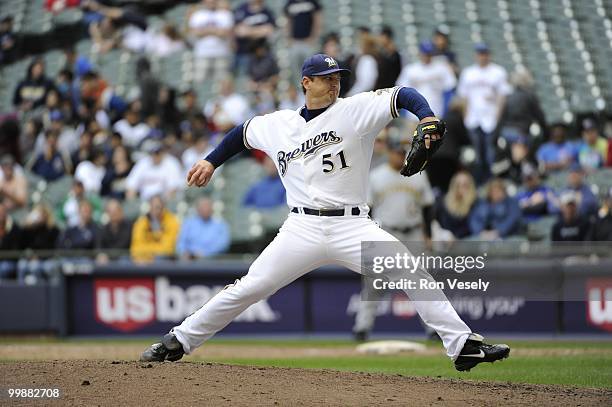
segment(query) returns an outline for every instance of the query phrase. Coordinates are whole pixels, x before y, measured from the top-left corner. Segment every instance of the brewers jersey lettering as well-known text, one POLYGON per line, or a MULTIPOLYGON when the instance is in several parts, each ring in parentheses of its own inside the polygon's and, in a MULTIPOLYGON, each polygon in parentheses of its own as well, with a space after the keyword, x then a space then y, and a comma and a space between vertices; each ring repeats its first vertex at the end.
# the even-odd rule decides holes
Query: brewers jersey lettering
POLYGON ((256 117, 244 124, 244 142, 247 147, 262 150, 274 160, 287 193, 287 202, 290 207, 327 208, 338 208, 347 205, 362 206, 366 209, 369 172, 373 149, 374 138, 397 114, 395 99, 400 87, 359 94, 349 98, 340 98, 325 111, 308 122, 300 115, 300 111, 284 110, 256 117))

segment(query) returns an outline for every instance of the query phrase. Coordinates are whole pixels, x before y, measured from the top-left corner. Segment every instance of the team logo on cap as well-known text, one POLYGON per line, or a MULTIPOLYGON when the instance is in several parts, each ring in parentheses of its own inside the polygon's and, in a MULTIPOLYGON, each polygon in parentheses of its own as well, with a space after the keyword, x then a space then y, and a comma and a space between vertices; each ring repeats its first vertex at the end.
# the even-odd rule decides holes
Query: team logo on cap
POLYGON ((337 62, 332 58, 330 57, 328 57, 324 59, 328 63, 328 67, 330 67, 337 66, 337 62))

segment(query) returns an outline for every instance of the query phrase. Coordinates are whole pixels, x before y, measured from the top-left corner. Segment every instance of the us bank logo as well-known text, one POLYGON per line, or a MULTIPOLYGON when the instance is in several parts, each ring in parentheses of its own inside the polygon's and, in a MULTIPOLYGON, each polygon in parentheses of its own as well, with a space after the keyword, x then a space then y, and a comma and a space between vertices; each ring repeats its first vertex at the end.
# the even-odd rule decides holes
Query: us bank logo
MULTIPOLYGON (((177 285, 172 285, 165 276, 155 278, 105 279, 95 279, 94 284, 94 300, 95 318, 100 323, 122 332, 134 332, 156 322, 170 322, 178 324, 186 317, 196 311, 221 290, 223 286, 192 285, 184 288, 177 285)), ((278 321, 281 317, 279 312, 273 310, 266 300, 261 300, 248 308, 236 318, 234 322, 245 322, 249 323, 258 322, 270 323, 278 321)))
POLYGON ((586 284, 587 296, 587 319, 590 324, 607 331, 612 331, 612 279, 608 278, 602 278, 598 279, 589 279, 586 284))

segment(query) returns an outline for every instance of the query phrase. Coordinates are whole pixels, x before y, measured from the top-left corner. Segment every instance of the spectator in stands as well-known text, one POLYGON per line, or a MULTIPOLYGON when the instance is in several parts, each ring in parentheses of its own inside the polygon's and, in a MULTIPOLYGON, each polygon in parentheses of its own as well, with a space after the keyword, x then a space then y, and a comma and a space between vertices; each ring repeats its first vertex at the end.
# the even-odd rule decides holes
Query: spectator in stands
POLYGON ((500 138, 497 143, 497 147, 496 160, 491 168, 491 173, 496 177, 500 177, 509 180, 515 184, 520 184, 522 181, 523 172, 526 171, 526 167, 533 167, 537 164, 531 160, 526 138, 517 138, 514 142, 509 142, 504 138, 500 138))
POLYGON ((54 181, 66 175, 71 173, 71 167, 70 160, 66 155, 59 151, 57 147, 58 135, 57 131, 49 130, 45 132, 45 142, 44 151, 33 157, 28 166, 28 167, 32 172, 48 181, 54 181))
POLYGON ((90 161, 93 157, 93 153, 94 149, 93 144, 93 134, 89 130, 85 130, 79 138, 78 142, 78 146, 76 150, 71 155, 71 164, 76 168, 81 162, 90 161))
POLYGON ((144 57, 140 57, 136 62, 136 83, 137 81, 140 97, 138 102, 131 103, 128 107, 128 111, 134 111, 138 113, 140 120, 144 120, 149 116, 159 111, 159 101, 160 89, 162 85, 151 69, 151 65, 148 59, 144 57))
POLYGON ((196 92, 192 89, 187 89, 181 93, 181 106, 179 109, 181 117, 181 124, 183 127, 185 120, 191 126, 196 117, 202 115, 203 109, 198 103, 197 96, 196 92))
POLYGON ((0 155, 8 154, 14 157, 17 162, 21 163, 22 155, 22 151, 26 151, 21 149, 23 136, 22 138, 20 122, 16 113, 11 113, 4 115, 0 115, 0 155))
POLYGON ((270 93, 274 92, 278 79, 279 69, 274 56, 269 46, 266 42, 260 42, 255 44, 255 49, 249 61, 248 72, 251 81, 249 84, 249 88, 254 92, 262 91, 270 93))
MULTIPOLYGON (((423 41, 419 47, 419 61, 405 66, 402 70, 397 80, 396 84, 402 86, 413 87, 423 95, 427 100, 432 110, 436 116, 443 117, 444 113, 444 93, 455 88, 456 82, 456 78, 449 65, 442 62, 433 62, 433 54, 435 50, 433 43, 429 41, 423 41)), ((418 122, 418 118, 411 113, 405 112, 412 121, 418 122)))
POLYGON ((36 151, 37 147, 36 146, 39 137, 42 137, 42 143, 40 148, 40 152, 44 151, 45 138, 42 121, 38 118, 31 117, 24 122, 20 133, 18 124, 15 121, 16 129, 15 136, 9 136, 9 139, 15 142, 18 138, 17 146, 10 151, 2 149, 7 146, 9 143, 1 128, 4 124, 0 125, 0 150, 3 150, 3 153, 8 153, 12 155, 16 158, 16 161, 20 162, 15 153, 22 151, 24 152, 25 163, 29 162, 32 157, 38 155, 39 151, 36 151))
POLYGON ((161 127, 165 134, 172 133, 177 134, 181 118, 181 114, 176 105, 176 90, 168 86, 164 85, 159 88, 157 115, 161 122, 161 127))
POLYGON ((196 204, 197 214, 185 220, 182 225, 177 244, 177 254, 184 260, 190 260, 212 256, 226 252, 230 244, 230 236, 229 227, 223 219, 216 219, 212 217, 213 212, 211 199, 205 198, 200 198, 196 204))
POLYGON ((91 160, 83 161, 77 165, 74 176, 75 179, 82 182, 87 193, 99 194, 101 189, 102 181, 105 175, 106 171, 107 156, 103 150, 99 148, 93 150, 92 156, 91 160))
POLYGON ((562 123, 556 123, 551 125, 550 132, 550 140, 539 147, 536 156, 538 161, 538 165, 543 169, 544 173, 550 173, 555 171, 568 169, 572 165, 575 160, 575 150, 571 142, 567 141, 567 133, 568 129, 566 125, 562 123))
POLYGON ((166 153, 161 142, 154 140, 148 140, 142 147, 148 154, 138 160, 129 174, 126 180, 126 197, 129 199, 134 199, 139 196, 141 200, 147 200, 156 195, 161 195, 165 198, 173 197, 178 192, 182 190, 184 183, 183 171, 179 161, 174 157, 166 153))
POLYGON ((221 6, 219 0, 203 0, 200 5, 193 7, 188 13, 186 18, 187 26, 187 31, 193 42, 193 49, 195 60, 195 81, 200 82, 211 77, 213 81, 217 81, 228 68, 232 52, 232 30, 234 26, 234 17, 231 11, 221 6))
POLYGON ((561 207, 561 214, 557 223, 553 226, 552 233, 552 241, 558 241, 573 242, 586 240, 589 234, 590 224, 587 217, 580 216, 578 209, 579 203, 579 198, 573 191, 567 191, 562 194, 560 199, 561 207))
POLYGON ((137 148, 140 144, 149 134, 151 130, 147 124, 142 122, 141 119, 140 102, 132 102, 125 113, 124 118, 116 122, 113 127, 114 130, 121 135, 124 145, 129 148, 133 149, 137 148))
POLYGON ((268 209, 286 205, 286 193, 273 160, 266 156, 263 162, 263 166, 266 172, 266 176, 261 180, 252 185, 247 192, 243 200, 243 206, 252 207, 259 209, 268 209))
POLYGON ((7 64, 11 63, 15 58, 17 54, 17 38, 13 30, 13 17, 9 16, 4 16, 0 21, 0 65, 7 64))
POLYGON ((249 60, 252 54, 253 47, 253 43, 262 40, 270 41, 275 29, 275 18, 272 12, 265 4, 265 0, 249 0, 234 10, 234 18, 235 24, 234 31, 234 35, 236 39, 236 47, 234 65, 234 70, 236 74, 244 73, 248 68, 249 60))
POLYGON ((442 228, 451 232, 456 239, 461 239, 471 234, 469 222, 470 217, 475 205, 477 196, 475 183, 471 174, 466 171, 458 171, 452 178, 450 182, 448 191, 442 200, 437 200, 435 208, 435 217, 442 228))
POLYGON ((161 30, 157 30, 153 32, 149 33, 149 39, 145 45, 145 52, 159 58, 164 58, 183 50, 185 47, 185 43, 180 33, 174 25, 169 23, 165 23, 161 30))
MULTIPOLYGON (((325 36, 322 42, 322 52, 334 58, 338 64, 340 68, 347 69, 351 69, 353 64, 353 55, 344 55, 341 50, 340 42, 338 34, 333 31, 325 36)), ((345 97, 347 93, 351 88, 354 79, 352 75, 343 75, 340 79, 340 97, 345 97)))
POLYGON ((141 52, 145 50, 147 39, 146 31, 147 27, 146 17, 137 12, 134 8, 123 7, 123 8, 106 6, 100 2, 91 0, 85 0, 88 9, 101 15, 101 20, 93 21, 89 26, 89 32, 94 44, 94 49, 98 52, 105 53, 116 47, 121 46, 134 52, 141 52))
MULTIPOLYGON (((14 221, 9 214, 8 210, 4 204, 0 203, 0 256, 2 255, 2 251, 19 251, 21 248, 21 229, 14 221)), ((0 280, 15 277, 16 267, 16 261, 11 258, 6 258, 0 257, 0 280)))
POLYGON ((46 204, 38 203, 26 217, 22 225, 22 250, 31 250, 35 252, 31 255, 20 257, 17 267, 18 280, 22 283, 31 284, 35 284, 42 275, 51 276, 56 268, 56 263, 48 251, 52 250, 56 248, 59 232, 50 209, 46 204), (40 251, 47 251, 41 254, 40 251))
POLYGON ((58 73, 55 81, 57 90, 58 90, 61 99, 69 103, 71 109, 71 113, 69 117, 73 117, 76 113, 80 96, 80 89, 79 84, 75 80, 73 72, 69 69, 65 68, 58 73))
POLYGON ((223 133, 242 123, 251 117, 251 111, 248 99, 242 94, 235 92, 234 81, 231 76, 227 76, 221 82, 219 95, 215 98, 209 100, 205 107, 204 111, 206 115, 214 125, 215 129, 223 133))
POLYGON ((440 61, 445 62, 451 65, 451 68, 456 75, 459 71, 456 59, 456 54, 451 50, 449 37, 450 33, 449 27, 445 25, 440 25, 435 29, 433 33, 432 40, 435 46, 435 51, 434 55, 435 59, 440 61))
POLYGON ((379 89, 390 88, 394 86, 402 70, 402 65, 401 56, 394 41, 394 33, 390 26, 383 26, 377 39, 379 44, 378 57, 378 76, 375 84, 374 89, 379 89))
POLYGON ((99 76, 98 72, 88 71, 81 76, 80 81, 81 90, 80 91, 80 103, 77 109, 79 117, 83 120, 95 118, 97 113, 103 108, 103 95, 108 94, 109 85, 105 79, 99 76))
MULTIPOLYGON (((57 146, 58 146, 58 150, 67 155, 71 155, 75 152, 79 142, 78 135, 72 127, 66 125, 66 121, 69 117, 64 116, 63 112, 59 110, 52 110, 49 115, 50 122, 47 128, 58 133, 58 137, 57 146)), ((41 152, 44 145, 44 137, 39 137, 37 141, 37 150, 41 152)))
MULTIPOLYGON (((317 42, 322 28, 323 18, 320 4, 318 0, 287 0, 283 8, 283 12, 287 18, 287 23, 285 27, 285 31, 287 38, 291 61, 291 73, 300 72, 303 61, 317 51, 317 42)), ((293 78, 297 80, 302 78, 293 78)))
POLYGON ((14 158, 10 155, 7 154, 0 157, 0 204, 9 212, 25 207, 28 200, 28 187, 27 180, 22 170, 15 162, 14 158))
POLYGON ((279 110, 287 109, 292 110, 296 110, 304 105, 304 97, 302 93, 299 93, 297 89, 294 85, 290 84, 285 92, 280 96, 279 105, 279 110))
POLYGON ((453 134, 442 145, 435 155, 430 158, 430 162, 427 166, 426 171, 432 187, 444 193, 448 190, 451 179, 457 171, 464 169, 464 165, 460 161, 461 150, 470 145, 470 140, 463 122, 463 116, 465 109, 465 101, 457 97, 452 98, 447 111, 444 117, 447 127, 448 134, 453 134))
POLYGON ((129 153, 126 147, 120 145, 115 148, 112 153, 111 164, 107 169, 101 183, 101 196, 107 196, 121 200, 125 199, 126 189, 126 180, 133 166, 129 153))
POLYGON ((124 255, 123 251, 127 252, 130 248, 132 236, 132 223, 125 219, 121 202, 113 198, 106 202, 105 214, 108 219, 108 223, 101 228, 96 244, 97 253, 96 260, 101 263, 106 263, 111 259, 115 259, 124 255))
POLYGON ((378 69, 376 43, 371 34, 367 33, 363 33, 360 38, 359 47, 359 55, 356 62, 354 71, 355 81, 350 89, 347 93, 347 96, 352 96, 362 92, 365 92, 373 90, 379 75, 378 69))
POLYGON ((149 199, 150 208, 148 213, 138 218, 133 227, 130 251, 133 261, 141 263, 150 262, 156 259, 169 258, 174 256, 177 239, 179 231, 180 223, 177 217, 166 209, 163 198, 156 194, 149 199))
POLYGON ((516 196, 523 215, 523 219, 527 222, 533 222, 544 216, 554 212, 554 202, 555 198, 552 190, 541 182, 540 173, 532 166, 526 166, 523 172, 523 189, 516 196))
POLYGON ((591 232, 590 240, 597 241, 612 241, 612 188, 611 186, 602 202, 602 204, 595 218, 591 232))
POLYGON ((54 88, 53 82, 45 76, 45 66, 43 60, 39 58, 35 58, 28 68, 25 79, 21 80, 18 84, 14 92, 13 101, 13 105, 21 111, 26 112, 30 111, 43 105, 46 99, 47 93, 54 88))
POLYGON ((102 202, 100 198, 97 194, 87 193, 81 181, 75 179, 72 184, 72 188, 64 200, 60 203, 56 212, 57 219, 61 222, 65 223, 69 227, 77 226, 80 221, 80 217, 79 206, 81 201, 88 201, 93 210, 93 216, 96 221, 100 219, 102 208, 102 202))
POLYGON ((199 134, 195 140, 192 146, 186 149, 183 153, 181 159, 182 164, 185 176, 186 176, 191 168, 195 163, 208 155, 213 149, 209 142, 210 139, 208 135, 203 134, 199 134))
MULTIPOLYGON (((579 216, 587 218, 596 214, 598 207, 597 199, 593 193, 589 185, 584 182, 584 171, 578 164, 574 164, 571 168, 567 176, 567 185, 561 192, 560 196, 563 196, 563 193, 568 192, 574 192, 577 205, 578 205, 578 212, 579 216)), ((558 203, 556 208, 559 208, 558 203)))
POLYGON ((588 118, 582 121, 582 141, 577 146, 577 159, 582 168, 588 171, 592 171, 602 167, 606 164, 608 151, 608 140, 600 136, 599 130, 596 122, 592 118, 588 118))
POLYGON ((467 102, 465 120, 465 125, 473 145, 476 150, 478 165, 475 176, 479 184, 487 180, 490 175, 490 168, 495 158, 495 146, 494 131, 498 123, 498 119, 506 96, 509 92, 510 88, 508 83, 506 70, 501 66, 491 62, 490 51, 487 45, 479 44, 475 46, 476 56, 476 64, 465 68, 460 76, 457 91, 459 96, 465 98, 467 102))
POLYGON ((514 198, 508 196, 506 190, 506 186, 503 180, 494 177, 488 184, 486 198, 479 201, 470 215, 469 222, 471 235, 477 238, 484 240, 493 240, 504 239, 514 234, 518 233, 521 226, 521 211, 517 202, 514 198))
POLYGON ((91 204, 86 200, 82 200, 78 202, 79 220, 77 224, 69 227, 61 233, 58 242, 58 248, 70 250, 93 250, 95 247, 99 233, 98 225, 94 222, 92 217, 93 209, 91 204))
POLYGON ((546 129, 546 121, 539 101, 533 89, 534 80, 529 72, 524 68, 515 70, 512 74, 510 82, 513 87, 513 91, 507 96, 499 122, 500 132, 500 136, 510 143, 521 141, 531 146, 530 127, 534 122, 539 126, 540 132, 544 133, 546 129))
POLYGON ((608 167, 612 167, 612 113, 604 120, 603 131, 603 135, 608 142, 607 160, 606 165, 608 167))

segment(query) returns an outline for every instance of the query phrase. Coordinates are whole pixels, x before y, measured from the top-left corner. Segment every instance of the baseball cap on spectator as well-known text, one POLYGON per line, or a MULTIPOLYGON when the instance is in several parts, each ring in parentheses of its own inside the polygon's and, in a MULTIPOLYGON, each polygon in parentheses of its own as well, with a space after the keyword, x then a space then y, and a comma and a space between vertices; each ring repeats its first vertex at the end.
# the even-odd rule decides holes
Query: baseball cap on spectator
POLYGON ((431 55, 435 53, 435 46, 434 46, 433 42, 426 40, 428 41, 422 41, 419 46, 419 51, 424 54, 429 55, 431 55))
POLYGON ((389 151, 397 152, 406 153, 406 147, 401 141, 394 138, 388 138, 387 141, 387 147, 389 151))
POLYGON ((597 129, 597 124, 594 119, 589 118, 587 118, 582 121, 582 126, 583 130, 588 130, 597 129))
POLYGON ((158 153, 163 150, 163 146, 161 142, 157 140, 149 139, 150 140, 146 140, 143 144, 143 151, 148 152, 146 153, 153 154, 158 153))
POLYGON ((572 203, 576 204, 577 202, 577 197, 575 192, 571 191, 566 191, 561 195, 560 200, 560 201, 562 205, 566 205, 570 203, 572 203))
POLYGON ((442 35, 448 37, 450 34, 450 30, 448 26, 446 25, 440 25, 434 29, 434 35, 439 34, 437 35, 442 35))
POLYGON ((489 53, 490 51, 489 47, 484 43, 477 43, 474 48, 476 53, 489 53))
POLYGON ((333 58, 325 54, 315 54, 304 61, 302 68, 302 77, 309 76, 320 76, 338 72, 342 75, 346 75, 350 74, 350 70, 339 67, 338 62, 333 58))
POLYGON ((538 171, 534 166, 530 164, 525 164, 527 165, 522 166, 521 171, 522 169, 521 173, 522 177, 524 180, 533 178, 534 177, 539 175, 538 171))
POLYGON ((59 110, 55 109, 50 112, 50 116, 49 117, 51 121, 63 121, 64 117, 63 113, 59 110))

